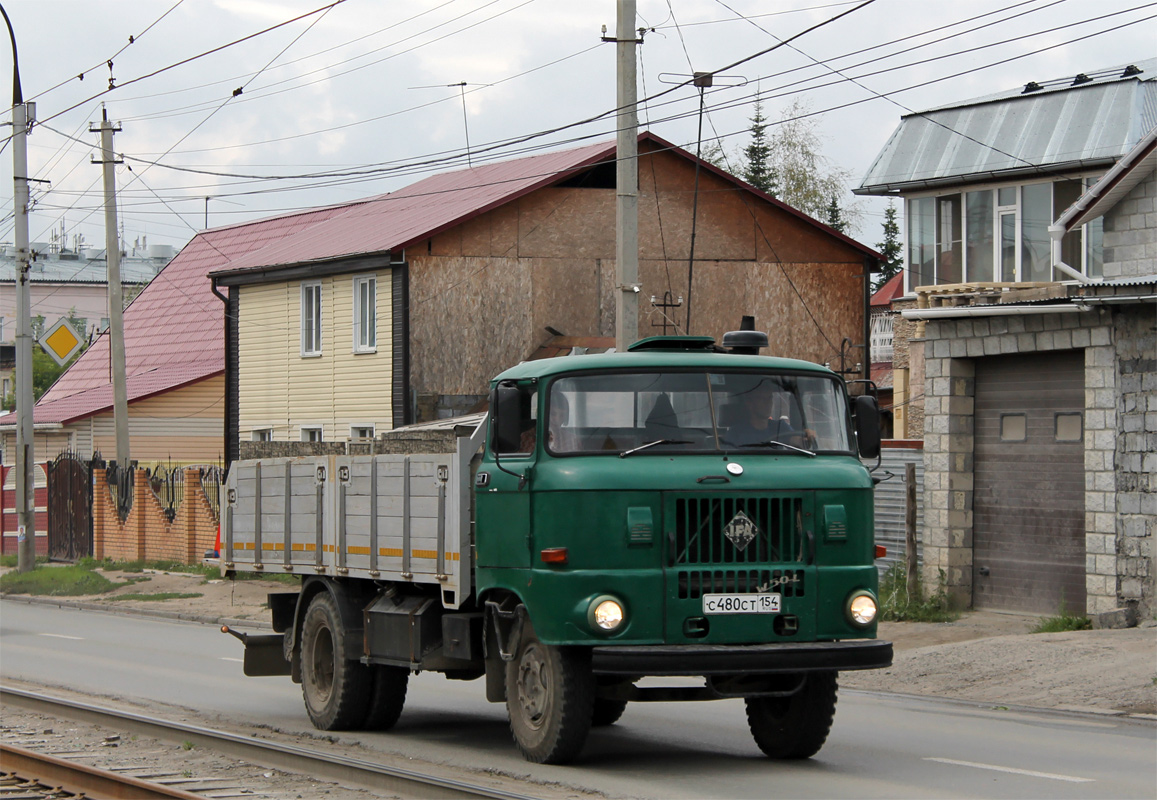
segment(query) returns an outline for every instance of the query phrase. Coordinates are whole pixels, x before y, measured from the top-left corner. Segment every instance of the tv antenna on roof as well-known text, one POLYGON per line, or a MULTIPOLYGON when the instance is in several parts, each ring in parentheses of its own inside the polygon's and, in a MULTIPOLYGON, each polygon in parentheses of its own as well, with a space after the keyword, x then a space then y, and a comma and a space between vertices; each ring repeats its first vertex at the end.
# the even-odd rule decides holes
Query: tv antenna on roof
POLYGON ((465 99, 465 89, 467 86, 486 87, 492 84, 471 84, 464 81, 461 82, 443 85, 428 85, 412 87, 407 88, 412 89, 449 88, 459 88, 462 106, 468 167, 472 167, 468 126, 468 120, 465 99))

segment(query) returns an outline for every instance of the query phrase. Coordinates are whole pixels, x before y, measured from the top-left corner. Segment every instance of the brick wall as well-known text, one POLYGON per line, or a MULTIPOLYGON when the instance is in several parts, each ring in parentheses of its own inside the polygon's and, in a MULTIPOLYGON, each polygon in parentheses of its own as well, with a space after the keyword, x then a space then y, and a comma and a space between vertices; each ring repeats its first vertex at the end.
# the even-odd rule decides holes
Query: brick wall
POLYGON ((142 470, 136 471, 132 507, 125 521, 120 520, 103 470, 95 470, 93 490, 93 519, 94 557, 100 559, 127 560, 169 560, 185 563, 199 562, 205 552, 212 549, 217 535, 217 520, 207 499, 196 469, 185 470, 183 499, 171 522, 150 488, 147 474, 142 470))

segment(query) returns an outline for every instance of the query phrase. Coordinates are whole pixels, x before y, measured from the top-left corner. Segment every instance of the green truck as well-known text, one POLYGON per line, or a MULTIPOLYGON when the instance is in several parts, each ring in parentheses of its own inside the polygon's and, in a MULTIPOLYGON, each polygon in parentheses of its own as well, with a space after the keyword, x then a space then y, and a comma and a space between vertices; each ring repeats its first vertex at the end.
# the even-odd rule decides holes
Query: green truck
POLYGON ((399 719, 411 673, 434 670, 453 680, 482 680, 488 701, 506 703, 515 744, 529 761, 560 764, 578 755, 592 726, 613 725, 631 702, 744 698, 751 732, 762 751, 772 758, 808 758, 822 747, 834 718, 838 671, 887 667, 892 659, 891 643, 876 640, 877 586, 873 532, 873 478, 861 460, 879 457, 878 405, 868 393, 850 399, 841 377, 813 363, 758 355, 767 335, 739 330, 717 344, 709 337, 655 337, 637 342, 626 351, 523 362, 492 379, 488 414, 394 431, 375 443, 378 453, 237 460, 222 491, 222 570, 301 575, 301 590, 269 596, 274 634, 234 634, 245 642, 245 673, 290 676, 302 685, 307 714, 319 729, 386 729, 399 719))

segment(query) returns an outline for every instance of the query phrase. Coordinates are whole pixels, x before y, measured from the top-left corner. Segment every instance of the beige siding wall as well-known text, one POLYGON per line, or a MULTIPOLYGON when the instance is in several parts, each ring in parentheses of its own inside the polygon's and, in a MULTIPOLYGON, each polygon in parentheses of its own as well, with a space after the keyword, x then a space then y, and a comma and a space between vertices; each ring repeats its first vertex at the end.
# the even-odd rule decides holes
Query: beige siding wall
MULTIPOLYGON (((219 375, 191 385, 129 404, 130 458, 145 466, 160 462, 191 464, 218 463, 223 455, 224 376, 219 375)), ((34 433, 36 461, 50 460, 63 451, 70 450, 87 457, 98 451, 108 461, 116 458, 115 416, 111 410, 67 425, 59 431, 34 433)), ((15 433, 3 435, 6 464, 14 461, 15 433)))
POLYGON ((322 290, 321 356, 301 356, 301 281, 241 287, 239 309, 239 438, 249 441, 255 429, 272 428, 274 440, 300 440, 302 427, 321 427, 326 441, 342 441, 349 438, 351 426, 373 426, 378 433, 392 428, 391 279, 389 270, 324 277, 318 280, 322 290), (353 279, 368 275, 376 276, 377 350, 369 353, 354 351, 353 279))

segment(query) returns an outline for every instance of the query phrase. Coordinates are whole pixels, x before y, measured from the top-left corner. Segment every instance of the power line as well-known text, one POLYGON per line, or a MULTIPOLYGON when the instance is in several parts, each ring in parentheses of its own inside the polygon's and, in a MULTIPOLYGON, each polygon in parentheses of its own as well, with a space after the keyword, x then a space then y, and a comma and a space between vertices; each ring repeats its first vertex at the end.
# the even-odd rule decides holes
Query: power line
POLYGON ((308 17, 327 11, 347 0, 334 0, 330 4, 300 15, 241 38, 153 71, 144 75, 136 77, 118 85, 112 85, 107 89, 50 116, 42 121, 48 122, 83 105, 99 98, 119 88, 131 85, 208 56, 222 51, 308 17))

